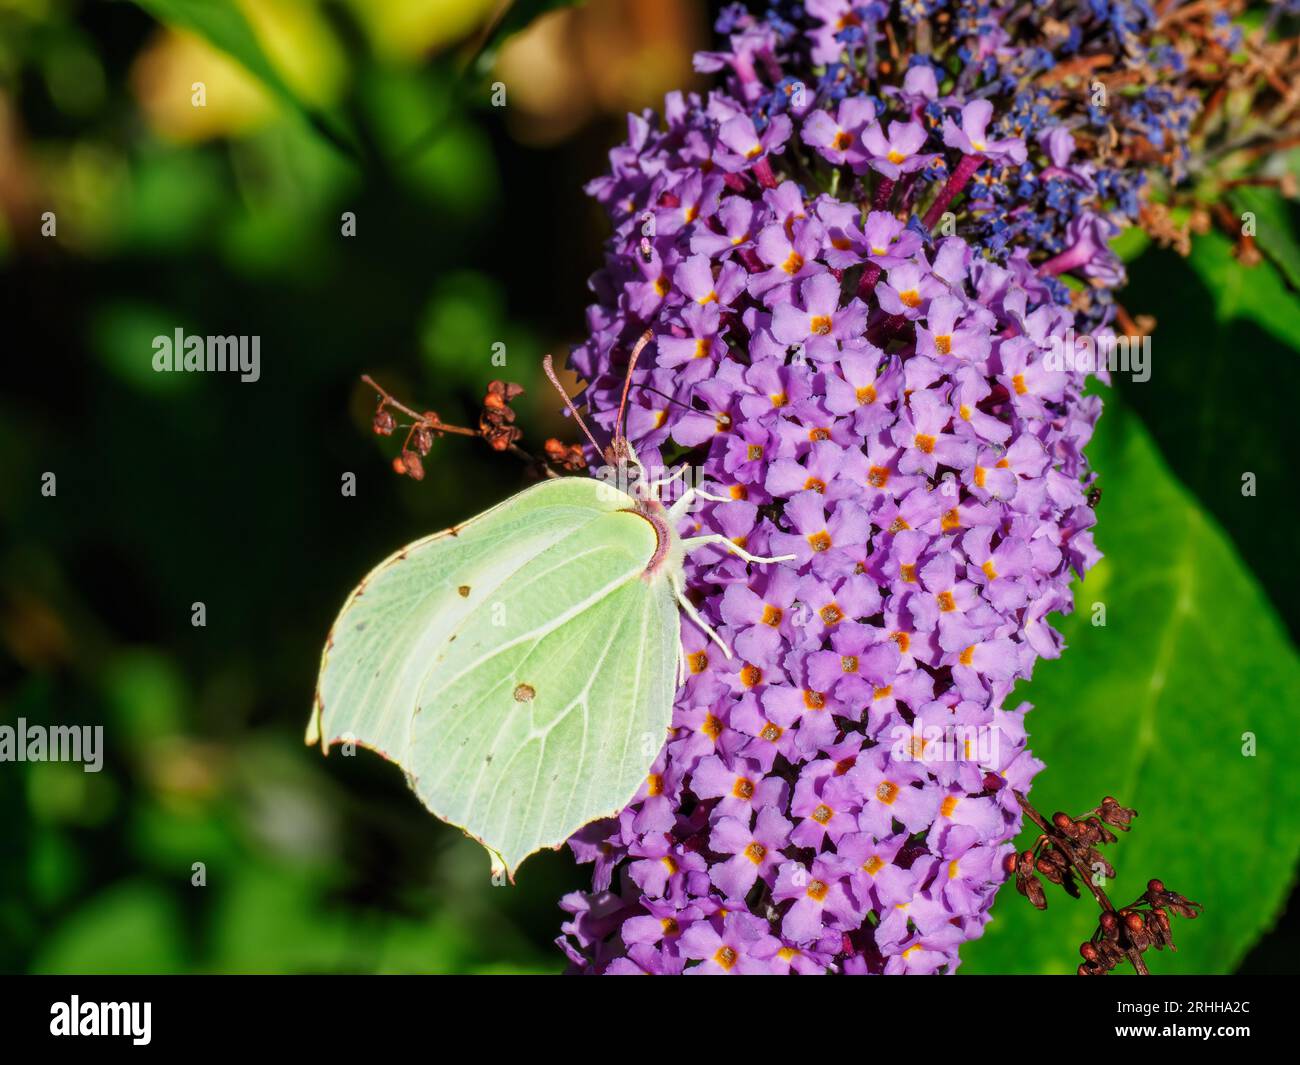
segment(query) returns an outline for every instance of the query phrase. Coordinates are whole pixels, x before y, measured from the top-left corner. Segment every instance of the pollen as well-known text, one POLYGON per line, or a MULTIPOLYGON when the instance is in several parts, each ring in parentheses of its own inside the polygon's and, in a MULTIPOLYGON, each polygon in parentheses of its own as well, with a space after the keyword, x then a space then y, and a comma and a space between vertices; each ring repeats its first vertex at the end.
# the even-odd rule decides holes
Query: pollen
POLYGON ((823 693, 811 690, 804 690, 803 695, 804 704, 807 709, 814 710, 820 710, 824 708, 825 704, 825 697, 823 693))
POLYGON ((828 626, 833 626, 837 624, 845 617, 836 603, 830 603, 825 606, 819 611, 819 615, 824 624, 828 626))
POLYGON ((972 414, 971 408, 965 404, 961 404, 958 409, 959 416, 964 420, 969 421, 972 414))
POLYGON ((895 149, 891 149, 887 155, 887 160, 895 165, 903 163, 907 159, 907 155, 895 149))
POLYGON ((832 545, 832 540, 828 532, 824 530, 807 537, 809 543, 813 551, 817 553, 823 552, 829 549, 832 545))
POLYGON ((956 610, 956 605, 954 597, 951 591, 946 590, 937 594, 936 598, 942 612, 952 612, 956 610))
POLYGON ((916 583, 917 579, 916 570, 916 564, 912 563, 902 563, 900 566, 900 577, 904 582, 911 583, 916 583))
POLYGON ((899 630, 892 633, 889 638, 895 642, 901 653, 907 653, 910 645, 910 636, 907 632, 899 630))
POLYGON ((899 791, 898 785, 889 780, 883 780, 877 786, 875 793, 877 799, 885 805, 892 805, 896 799, 899 791))
POLYGON ((877 395, 876 387, 872 384, 869 384, 856 389, 856 398, 858 403, 862 405, 869 405, 875 402, 877 395))
POLYGON ((719 966, 728 971, 733 967, 738 957, 736 951, 731 947, 724 944, 716 951, 713 959, 719 966))
POLYGON ((783 736, 784 729, 770 722, 766 722, 759 734, 760 738, 771 743, 776 743, 783 736))
POLYGON ((706 713, 705 718, 700 727, 700 731, 714 741, 716 741, 722 733, 723 727, 722 722, 716 717, 710 713, 706 713))
POLYGON ((809 880, 806 890, 807 896, 818 902, 822 901, 828 893, 829 889, 828 885, 821 881, 816 879, 809 880))
POLYGON ((699 214, 699 204, 691 204, 684 209, 683 216, 686 222, 690 223, 695 221, 699 214))
POLYGON ((782 960, 788 962, 792 960, 796 957, 800 956, 800 952, 797 948, 789 947, 783 947, 777 952, 777 956, 782 960))
POLYGON ((1018 395, 1023 395, 1027 393, 1028 389, 1023 374, 1015 374, 1012 381, 1015 391, 1018 395))
POLYGON ((852 246, 852 242, 846 238, 840 237, 833 237, 830 242, 833 247, 841 251, 848 251, 852 246))
POLYGON ((878 856, 873 855, 863 864, 862 868, 868 875, 875 876, 886 863, 878 856))
POLYGON ((873 689, 873 701, 878 701, 886 698, 890 696, 892 692, 892 685, 887 685, 873 689))
POLYGON ((991 559, 986 561, 982 564, 981 569, 989 580, 995 580, 998 578, 998 574, 993 564, 991 559))
POLYGON ((815 477, 810 477, 805 484, 804 489, 811 490, 821 494, 825 493, 826 485, 824 481, 815 477))
POLYGON ((846 674, 854 674, 858 671, 859 665, 858 657, 851 655, 841 656, 841 662, 842 672, 846 674))
POLYGON ((762 153, 762 149, 761 144, 755 143, 746 153, 746 158, 750 160, 758 158, 762 153))
POLYGON ((890 472, 887 468, 879 466, 871 466, 868 472, 867 479, 867 485, 875 488, 882 489, 887 485, 890 476, 890 472))
POLYGON ((667 420, 667 410, 656 410, 654 413, 654 428, 661 428, 667 420))
POLYGON ((782 265, 783 271, 791 275, 798 273, 802 268, 804 264, 803 258, 796 252, 792 252, 782 265))
POLYGON ((698 338, 696 342, 696 348, 693 358, 698 359, 703 359, 709 354, 710 341, 706 338, 698 338))
POLYGON ((708 294, 703 297, 697 299, 697 302, 702 305, 706 305, 715 302, 717 302, 718 298, 716 291, 711 290, 708 294))
POLYGON ((664 783, 662 775, 658 774, 652 774, 647 777, 647 792, 648 796, 658 796, 664 794, 664 783))
POLYGON ((752 798, 755 790, 753 782, 746 778, 741 777, 736 779, 732 791, 733 797, 747 801, 752 798))
POLYGON ((951 354, 951 336, 947 334, 942 334, 934 337, 935 348, 937 353, 943 355, 947 355, 951 354))
POLYGON ((761 620, 762 623, 772 627, 778 626, 781 622, 783 618, 783 609, 767 604, 764 608, 763 614, 761 620))
POLYGON ((693 653, 687 656, 688 667, 691 673, 696 674, 703 672, 708 667, 708 657, 706 651, 701 650, 693 653))
POLYGON ((961 528, 960 516, 958 510, 954 507, 944 513, 941 519, 941 529, 945 532, 952 531, 961 528))
POLYGON ((828 823, 832 818, 834 813, 830 807, 823 803, 818 805, 813 811, 811 815, 812 819, 818 823, 824 825, 828 823))
POLYGON ((973 660, 974 646, 972 645, 964 649, 959 656, 959 663, 964 666, 971 667, 973 660))
POLYGON ((680 927, 676 919, 671 917, 661 918, 661 925, 664 937, 668 938, 676 936, 680 933, 680 927))
POLYGON ((778 408, 783 407, 788 404, 788 395, 784 392, 769 395, 770 402, 774 408, 778 408))
POLYGON ((832 147, 838 151, 846 151, 852 144, 852 136, 844 130, 839 130, 836 134, 832 141, 832 147))
POLYGON ((960 800, 959 797, 950 795, 943 800, 940 807, 940 815, 946 818, 950 818, 958 805, 960 800))
POLYGON ((921 297, 918 291, 913 289, 909 289, 899 293, 899 299, 907 308, 915 308, 919 306, 921 302, 921 297))
POLYGON ((809 437, 810 441, 815 442, 830 440, 830 433, 829 429, 818 427, 809 431, 809 437))
POLYGON ((984 488, 987 477, 987 471, 984 467, 976 465, 974 469, 974 474, 973 478, 975 486, 979 488, 984 488))
POLYGON ((828 316, 821 315, 812 317, 810 324, 810 333, 813 335, 819 335, 823 336, 831 333, 833 326, 832 319, 828 316))
POLYGON ((914 442, 917 448, 922 452, 926 454, 932 454, 936 443, 936 439, 933 435, 917 433, 914 438, 914 442))
POLYGON ((758 445, 750 444, 747 449, 747 461, 758 461, 762 459, 764 454, 764 449, 762 445, 758 445))
POLYGON ((888 531, 892 533, 896 533, 907 530, 911 527, 907 521, 900 516, 896 516, 888 527, 888 531))
POLYGON ((919 759, 923 757, 927 741, 920 737, 915 735, 909 740, 908 747, 909 755, 914 759, 919 759))
POLYGON ((766 856, 767 850, 764 845, 756 841, 749 844, 745 849, 743 853, 753 864, 757 865, 761 863, 766 856))
POLYGON ((671 856, 665 855, 660 860, 670 875, 676 874, 678 870, 677 864, 671 856))
POLYGON ((761 683, 763 676, 763 672, 760 668, 751 664, 747 664, 740 670, 740 681, 746 688, 751 688, 761 683))
POLYGON ((948 875, 949 879, 956 879, 959 875, 959 859, 954 859, 949 863, 948 870, 948 875))
POLYGON ((656 293, 661 297, 666 296, 670 289, 670 281, 666 275, 660 275, 655 281, 654 286, 656 293))
POLYGON ((733 500, 747 500, 748 492, 747 487, 742 484, 737 484, 730 487, 729 494, 733 500))

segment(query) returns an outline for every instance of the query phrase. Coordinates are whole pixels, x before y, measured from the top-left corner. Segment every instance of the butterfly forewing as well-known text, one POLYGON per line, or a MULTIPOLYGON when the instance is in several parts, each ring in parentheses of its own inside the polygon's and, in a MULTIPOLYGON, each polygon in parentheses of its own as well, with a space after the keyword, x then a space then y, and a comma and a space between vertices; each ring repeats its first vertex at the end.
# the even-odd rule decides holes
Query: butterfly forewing
POLYGON ((657 542, 652 525, 632 512, 632 499, 586 478, 567 478, 538 485, 455 530, 417 542, 380 565, 354 592, 336 622, 324 655, 314 722, 326 744, 348 738, 399 763, 430 811, 477 837, 511 872, 534 850, 559 844, 584 823, 620 809, 638 788, 669 724, 678 638, 678 613, 666 581, 642 579, 657 542))

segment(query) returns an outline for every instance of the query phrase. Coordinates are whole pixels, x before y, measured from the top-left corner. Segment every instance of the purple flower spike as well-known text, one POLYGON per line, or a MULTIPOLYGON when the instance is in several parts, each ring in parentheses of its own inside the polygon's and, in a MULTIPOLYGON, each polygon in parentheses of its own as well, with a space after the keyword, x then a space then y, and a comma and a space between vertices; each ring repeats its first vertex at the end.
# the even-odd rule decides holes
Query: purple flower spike
POLYGON ((1022 815, 1012 792, 1027 789, 1042 764, 1026 749, 1025 703, 1007 705, 1015 684, 1063 646, 1047 617, 1071 608, 1070 581, 1097 560, 1085 446, 1100 410, 1085 372, 1055 367, 1047 355, 1071 334, 1105 329, 1109 305, 1095 289, 1122 276, 1107 246, 1114 222, 1096 197, 1121 195, 1121 179, 1085 158, 1053 108, 1017 109, 1001 79, 1032 60, 1000 26, 951 27, 971 59, 957 76, 921 57, 887 70, 883 20, 898 10, 886 1, 808 0, 764 19, 732 6, 722 15, 727 48, 696 58, 725 81, 706 96, 672 94, 663 121, 637 115, 607 174, 589 185, 614 225, 603 267, 592 277, 587 339, 571 355, 596 423, 612 429, 631 345, 647 329, 655 336, 630 376, 628 434, 644 462, 679 455, 713 497, 682 518, 683 535, 716 534, 756 555, 793 555, 783 563, 750 564, 718 544, 691 553, 684 564, 690 597, 730 657, 693 621, 682 622, 683 669, 670 733, 640 791, 619 815, 586 827, 570 841, 576 859, 593 864, 592 891, 565 897, 562 947, 577 971, 604 973, 953 973, 962 944, 981 935, 1022 815), (1076 311, 1060 274, 1091 279, 1097 299, 1076 311))

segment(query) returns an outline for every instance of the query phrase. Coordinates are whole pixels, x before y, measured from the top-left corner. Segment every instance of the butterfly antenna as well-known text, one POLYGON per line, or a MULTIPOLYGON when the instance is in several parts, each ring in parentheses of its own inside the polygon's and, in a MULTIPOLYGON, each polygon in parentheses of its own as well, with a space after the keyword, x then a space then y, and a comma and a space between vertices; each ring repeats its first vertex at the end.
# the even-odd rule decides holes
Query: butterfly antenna
POLYGON ((543 358, 543 365, 544 371, 553 386, 563 399, 566 406, 598 454, 604 454, 604 450, 595 438, 565 389, 559 380, 553 368, 551 356, 548 352, 543 358))
POLYGON ((626 437, 624 429, 626 408, 635 367, 641 351, 654 337, 653 332, 647 329, 639 338, 634 346, 630 355, 623 389, 615 425, 615 446, 618 447, 618 441, 625 441, 626 437))
POLYGON ((696 410, 688 404, 648 384, 644 384, 639 386, 644 390, 659 396, 669 403, 679 406, 686 410, 694 412, 696 410))

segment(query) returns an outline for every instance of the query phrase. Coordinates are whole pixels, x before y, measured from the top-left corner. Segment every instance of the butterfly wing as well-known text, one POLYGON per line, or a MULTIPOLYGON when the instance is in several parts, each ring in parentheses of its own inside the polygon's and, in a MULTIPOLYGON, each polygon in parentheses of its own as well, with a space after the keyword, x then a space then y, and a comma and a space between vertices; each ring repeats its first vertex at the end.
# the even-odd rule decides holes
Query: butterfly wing
POLYGON ((654 529, 644 518, 626 511, 632 499, 588 478, 567 478, 539 484, 456 529, 414 543, 377 567, 348 599, 326 645, 309 742, 351 739, 402 765, 413 788, 433 813, 479 839, 511 874, 529 853, 560 844, 585 823, 621 809, 643 781, 670 723, 680 622, 667 582, 641 578, 657 544, 654 529))

